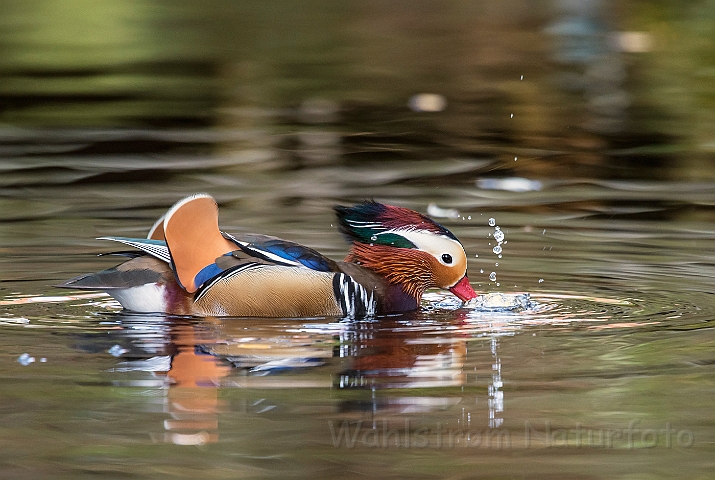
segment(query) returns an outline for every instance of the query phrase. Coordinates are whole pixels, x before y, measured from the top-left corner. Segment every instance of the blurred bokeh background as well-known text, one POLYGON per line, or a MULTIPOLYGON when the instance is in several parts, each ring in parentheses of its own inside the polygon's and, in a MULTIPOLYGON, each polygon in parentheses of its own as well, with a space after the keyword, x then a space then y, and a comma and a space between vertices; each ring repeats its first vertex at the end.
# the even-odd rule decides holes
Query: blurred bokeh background
POLYGON ((504 478, 593 479, 712 478, 715 440, 715 359, 715 0, 350 0, 0 0, 0 478, 173 478, 504 478), (153 222, 181 197, 204 191, 218 198, 224 230, 272 234, 305 244, 339 260, 348 248, 335 229, 331 206, 370 198, 427 212, 461 239, 469 258, 469 278, 479 293, 529 292, 532 302, 526 310, 501 312, 460 309, 453 296, 432 293, 421 312, 387 319, 191 319, 121 313, 112 300, 52 289, 60 281, 117 264, 116 257, 95 257, 116 247, 93 239, 100 236, 144 236, 153 222), (404 437, 420 427, 512 435, 505 448, 446 448, 433 437, 429 448, 337 448, 328 425, 364 421, 366 434, 385 425, 404 437), (630 424, 651 432, 671 427, 690 436, 609 446, 541 442, 524 446, 524 428, 626 432, 630 424), (507 237, 496 251, 492 217, 507 237))
POLYGON ((574 176, 692 180, 715 177, 715 1, 504 0, 496 2, 448 1, 333 1, 128 0, 1 0, 0 25, 0 153, 9 157, 56 154, 189 152, 236 156, 236 162, 297 168, 356 161, 457 157, 498 159, 500 173, 521 176, 574 176))

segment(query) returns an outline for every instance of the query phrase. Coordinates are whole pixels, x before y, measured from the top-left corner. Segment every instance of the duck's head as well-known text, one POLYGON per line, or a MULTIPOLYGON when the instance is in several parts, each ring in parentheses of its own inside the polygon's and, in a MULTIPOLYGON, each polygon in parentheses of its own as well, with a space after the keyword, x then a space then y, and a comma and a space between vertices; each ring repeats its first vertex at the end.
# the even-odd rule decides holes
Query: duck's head
POLYGON ((352 244, 351 250, 346 260, 366 267, 385 277, 389 283, 401 286, 403 290, 419 301, 425 289, 433 287, 447 289, 463 301, 477 297, 466 276, 467 262, 465 251, 461 243, 449 230, 425 216, 410 209, 381 204, 373 201, 367 201, 352 207, 335 206, 340 230, 352 244))

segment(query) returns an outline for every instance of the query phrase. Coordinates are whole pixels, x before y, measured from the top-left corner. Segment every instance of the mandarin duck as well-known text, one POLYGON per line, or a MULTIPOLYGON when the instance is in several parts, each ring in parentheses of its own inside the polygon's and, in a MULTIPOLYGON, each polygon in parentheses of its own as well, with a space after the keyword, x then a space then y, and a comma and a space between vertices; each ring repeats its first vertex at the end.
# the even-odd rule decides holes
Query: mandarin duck
POLYGON ((133 247, 139 251, 117 253, 131 258, 122 264, 97 273, 78 276, 59 285, 64 288, 106 291, 128 311, 203 316, 268 317, 303 317, 326 316, 360 317, 414 310, 419 307, 422 295, 427 288, 446 288, 464 302, 477 296, 466 275, 467 261, 463 246, 449 230, 420 213, 404 208, 367 201, 352 207, 335 206, 339 229, 352 246, 343 262, 331 260, 309 247, 275 237, 255 234, 229 234, 219 230, 217 202, 208 194, 196 194, 179 201, 153 226, 146 239, 119 237, 100 237, 133 247))

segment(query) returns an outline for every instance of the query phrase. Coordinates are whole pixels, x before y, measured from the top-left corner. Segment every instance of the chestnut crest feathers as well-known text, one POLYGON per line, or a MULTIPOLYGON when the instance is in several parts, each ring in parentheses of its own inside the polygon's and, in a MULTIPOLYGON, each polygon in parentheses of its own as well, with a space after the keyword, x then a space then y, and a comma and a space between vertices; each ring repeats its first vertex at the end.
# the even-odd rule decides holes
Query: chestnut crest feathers
POLYGON ((400 248, 419 248, 403 233, 423 231, 457 240, 455 236, 443 226, 423 215, 410 209, 386 205, 372 201, 366 201, 352 207, 336 206, 334 209, 339 221, 339 231, 351 242, 390 246, 400 248))

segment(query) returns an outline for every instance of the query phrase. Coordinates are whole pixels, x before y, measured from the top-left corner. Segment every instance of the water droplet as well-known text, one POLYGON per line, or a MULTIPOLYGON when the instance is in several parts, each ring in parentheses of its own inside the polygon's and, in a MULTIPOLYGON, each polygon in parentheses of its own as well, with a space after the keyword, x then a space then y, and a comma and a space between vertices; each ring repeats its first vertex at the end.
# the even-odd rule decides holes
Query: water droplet
POLYGON ((510 118, 513 118, 514 114, 512 112, 510 115, 510 118))
POLYGON ((484 270, 482 269, 480 269, 480 273, 483 274, 484 272, 484 270))
POLYGON ((522 74, 520 77, 520 80, 523 80, 524 76, 522 74))
POLYGON ((27 353, 24 353, 19 356, 17 360, 21 365, 26 366, 30 365, 31 363, 35 362, 35 358, 31 356, 27 353))
POLYGON ((42 357, 41 359, 40 357, 40 362, 42 363, 46 363, 47 361, 48 360, 44 357, 42 357))
POLYGON ((496 279, 496 272, 491 272, 490 277, 489 275, 489 279, 492 281, 495 281, 496 279))
POLYGON ((500 243, 504 241, 505 236, 503 232, 500 230, 498 230, 494 232, 494 239, 498 242, 500 243))
POLYGON ((496 283, 496 286, 500 286, 500 283, 496 283))
POLYGON ((466 218, 469 220, 471 220, 472 219, 471 215, 466 218))
POLYGON ((498 267, 499 265, 498 261, 497 263, 496 261, 495 266, 498 267))
POLYGON ((478 254, 475 254, 475 258, 478 258, 478 254))
POLYGON ((500 254, 499 253, 498 258, 502 258, 502 255, 500 254))
POLYGON ((489 218, 488 223, 488 225, 493 227, 494 226, 496 225, 496 222, 494 218, 489 218))
POLYGON ((119 357, 128 351, 128 350, 117 344, 116 344, 106 351, 110 354, 115 357, 119 357))
POLYGON ((515 161, 517 161, 517 157, 515 155, 514 160, 515 161))
POLYGON ((542 278, 538 280, 538 283, 543 283, 544 281, 544 279, 542 278))
POLYGON ((542 235, 545 234, 546 230, 545 228, 542 233, 542 235))
POLYGON ((373 242, 377 240, 377 236, 376 235, 372 235, 371 238, 371 239, 373 242))
POLYGON ((493 253, 498 254, 500 254, 502 251, 502 247, 499 245, 495 245, 493 249, 493 253))

